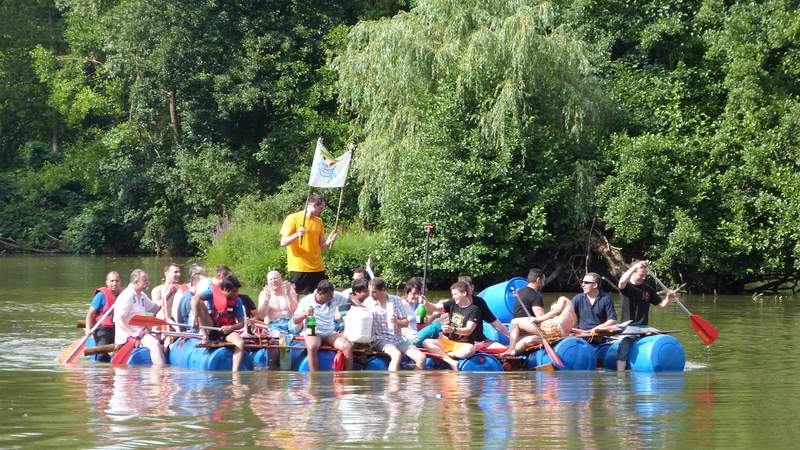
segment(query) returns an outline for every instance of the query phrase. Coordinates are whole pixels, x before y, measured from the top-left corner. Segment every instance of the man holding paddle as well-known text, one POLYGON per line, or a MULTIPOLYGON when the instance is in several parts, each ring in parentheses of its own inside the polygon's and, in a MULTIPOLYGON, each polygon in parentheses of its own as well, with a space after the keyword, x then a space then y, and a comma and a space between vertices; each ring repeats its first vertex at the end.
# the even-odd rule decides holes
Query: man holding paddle
POLYGON ((236 276, 228 275, 218 285, 212 284, 210 288, 202 292, 198 291, 192 299, 192 309, 195 319, 200 327, 201 333, 205 336, 204 341, 219 341, 224 340, 234 345, 232 364, 232 372, 239 371, 244 352, 244 342, 240 334, 234 331, 243 328, 245 313, 243 303, 239 295, 241 284, 236 276), (217 327, 211 330, 207 327, 217 327))
MULTIPOLYGON (((661 298, 655 290, 645 282, 648 271, 648 262, 644 260, 632 265, 621 277, 618 283, 618 287, 622 296, 622 322, 630 320, 630 325, 626 328, 626 332, 642 332, 648 330, 649 314, 649 308, 651 304, 666 308, 676 293, 672 291, 667 291, 665 298, 661 298)), ((638 335, 629 335, 622 338, 617 352, 617 370, 622 371, 626 369, 629 352, 634 342, 638 339, 638 335)))
POLYGON ((159 340, 147 332, 146 327, 130 325, 129 322, 133 316, 158 313, 160 306, 149 299, 145 293, 149 283, 149 277, 143 269, 136 269, 131 273, 129 286, 119 294, 115 302, 114 320, 115 328, 115 343, 118 348, 124 345, 128 348, 138 346, 132 341, 138 341, 143 346, 149 349, 153 366, 160 366, 164 364, 164 357, 159 340))

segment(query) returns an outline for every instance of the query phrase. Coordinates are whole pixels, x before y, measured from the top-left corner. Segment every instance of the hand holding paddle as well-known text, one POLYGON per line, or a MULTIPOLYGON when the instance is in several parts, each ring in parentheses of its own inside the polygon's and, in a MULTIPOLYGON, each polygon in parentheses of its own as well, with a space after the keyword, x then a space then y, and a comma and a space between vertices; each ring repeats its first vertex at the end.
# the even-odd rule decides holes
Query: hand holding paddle
POLYGON ((104 312, 104 313, 96 322, 89 332, 85 334, 83 338, 72 342, 69 347, 62 352, 57 358, 58 363, 63 365, 68 364, 72 364, 78 361, 81 357, 87 341, 102 323, 105 318, 113 311, 116 304, 114 304, 104 312))
POLYGON ((677 295, 676 290, 670 290, 656 275, 652 270, 647 270, 650 275, 662 289, 676 293, 673 299, 683 311, 689 315, 691 325, 700 339, 707 345, 711 346, 718 336, 719 332, 715 327, 702 317, 691 313, 686 306, 682 303, 677 295))
MULTIPOLYGON (((169 325, 184 328, 194 328, 190 325, 171 322, 155 317, 149 316, 135 315, 129 321, 129 325, 136 326, 151 327, 169 325)), ((205 326, 200 325, 200 328, 204 329, 220 331, 223 329, 219 327, 205 326)))
POLYGON ((547 354, 550 358, 553 363, 559 368, 564 368, 565 364, 561 360, 557 354, 550 345, 548 341, 544 336, 539 328, 535 322, 533 317, 526 306, 519 296, 518 292, 514 290, 514 295, 516 299, 522 307, 529 319, 531 319, 531 324, 533 328, 536 333, 541 339, 545 350, 547 354))

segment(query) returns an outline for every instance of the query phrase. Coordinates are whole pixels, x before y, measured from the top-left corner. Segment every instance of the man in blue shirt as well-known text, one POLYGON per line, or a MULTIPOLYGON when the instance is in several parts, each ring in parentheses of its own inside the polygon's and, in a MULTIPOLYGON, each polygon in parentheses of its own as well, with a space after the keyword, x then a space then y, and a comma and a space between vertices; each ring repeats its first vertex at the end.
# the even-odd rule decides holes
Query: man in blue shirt
POLYGON ((201 332, 205 335, 207 340, 224 340, 235 345, 233 360, 232 371, 238 371, 243 357, 244 343, 239 333, 234 332, 243 327, 245 314, 243 303, 239 295, 240 283, 237 277, 228 274, 219 285, 213 285, 208 289, 202 292, 198 291, 192 299, 191 304, 195 319, 199 325, 219 327, 220 330, 209 331, 201 327, 201 332))
POLYGON ((611 297, 606 293, 600 290, 600 286, 601 278, 599 274, 591 272, 585 275, 581 281, 582 293, 578 294, 572 298, 572 302, 575 313, 577 317, 577 328, 590 332, 596 329, 606 328, 617 323, 617 317, 615 308, 611 297))

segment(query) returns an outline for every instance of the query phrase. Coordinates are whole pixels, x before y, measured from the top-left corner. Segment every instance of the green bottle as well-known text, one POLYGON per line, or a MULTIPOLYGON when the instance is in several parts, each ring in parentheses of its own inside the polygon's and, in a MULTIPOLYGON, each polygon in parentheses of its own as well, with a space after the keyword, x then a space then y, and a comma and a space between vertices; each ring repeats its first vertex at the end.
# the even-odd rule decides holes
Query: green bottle
POLYGON ((309 335, 311 336, 315 336, 316 335, 315 331, 316 325, 316 319, 312 309, 312 313, 306 319, 306 326, 310 331, 309 335))
POLYGON ((417 307, 415 311, 417 318, 417 323, 420 324, 424 324, 425 318, 427 314, 427 311, 425 307, 424 303, 420 303, 417 307))

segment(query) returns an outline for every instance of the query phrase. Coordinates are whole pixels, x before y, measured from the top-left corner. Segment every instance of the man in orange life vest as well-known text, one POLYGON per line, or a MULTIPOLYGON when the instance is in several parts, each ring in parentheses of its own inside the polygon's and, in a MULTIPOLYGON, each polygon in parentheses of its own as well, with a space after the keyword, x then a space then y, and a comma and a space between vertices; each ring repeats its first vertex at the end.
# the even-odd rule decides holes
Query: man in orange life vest
POLYGON ((239 371, 244 352, 244 343, 239 333, 234 332, 243 327, 245 314, 243 303, 239 295, 240 283, 237 277, 228 274, 217 286, 212 284, 210 288, 204 291, 198 291, 192 299, 192 309, 197 325, 219 327, 221 330, 214 330, 200 329, 206 340, 218 341, 223 339, 236 346, 233 355, 232 371, 239 371))
MULTIPOLYGON (((107 274, 105 281, 105 287, 101 287, 94 290, 95 294, 87 313, 85 323, 85 334, 88 335, 95 324, 95 319, 103 315, 108 309, 112 307, 120 291, 120 275, 116 272, 112 271, 107 274)), ((99 346, 114 343, 114 329, 113 314, 107 314, 102 323, 94 333, 95 346, 99 346)))

